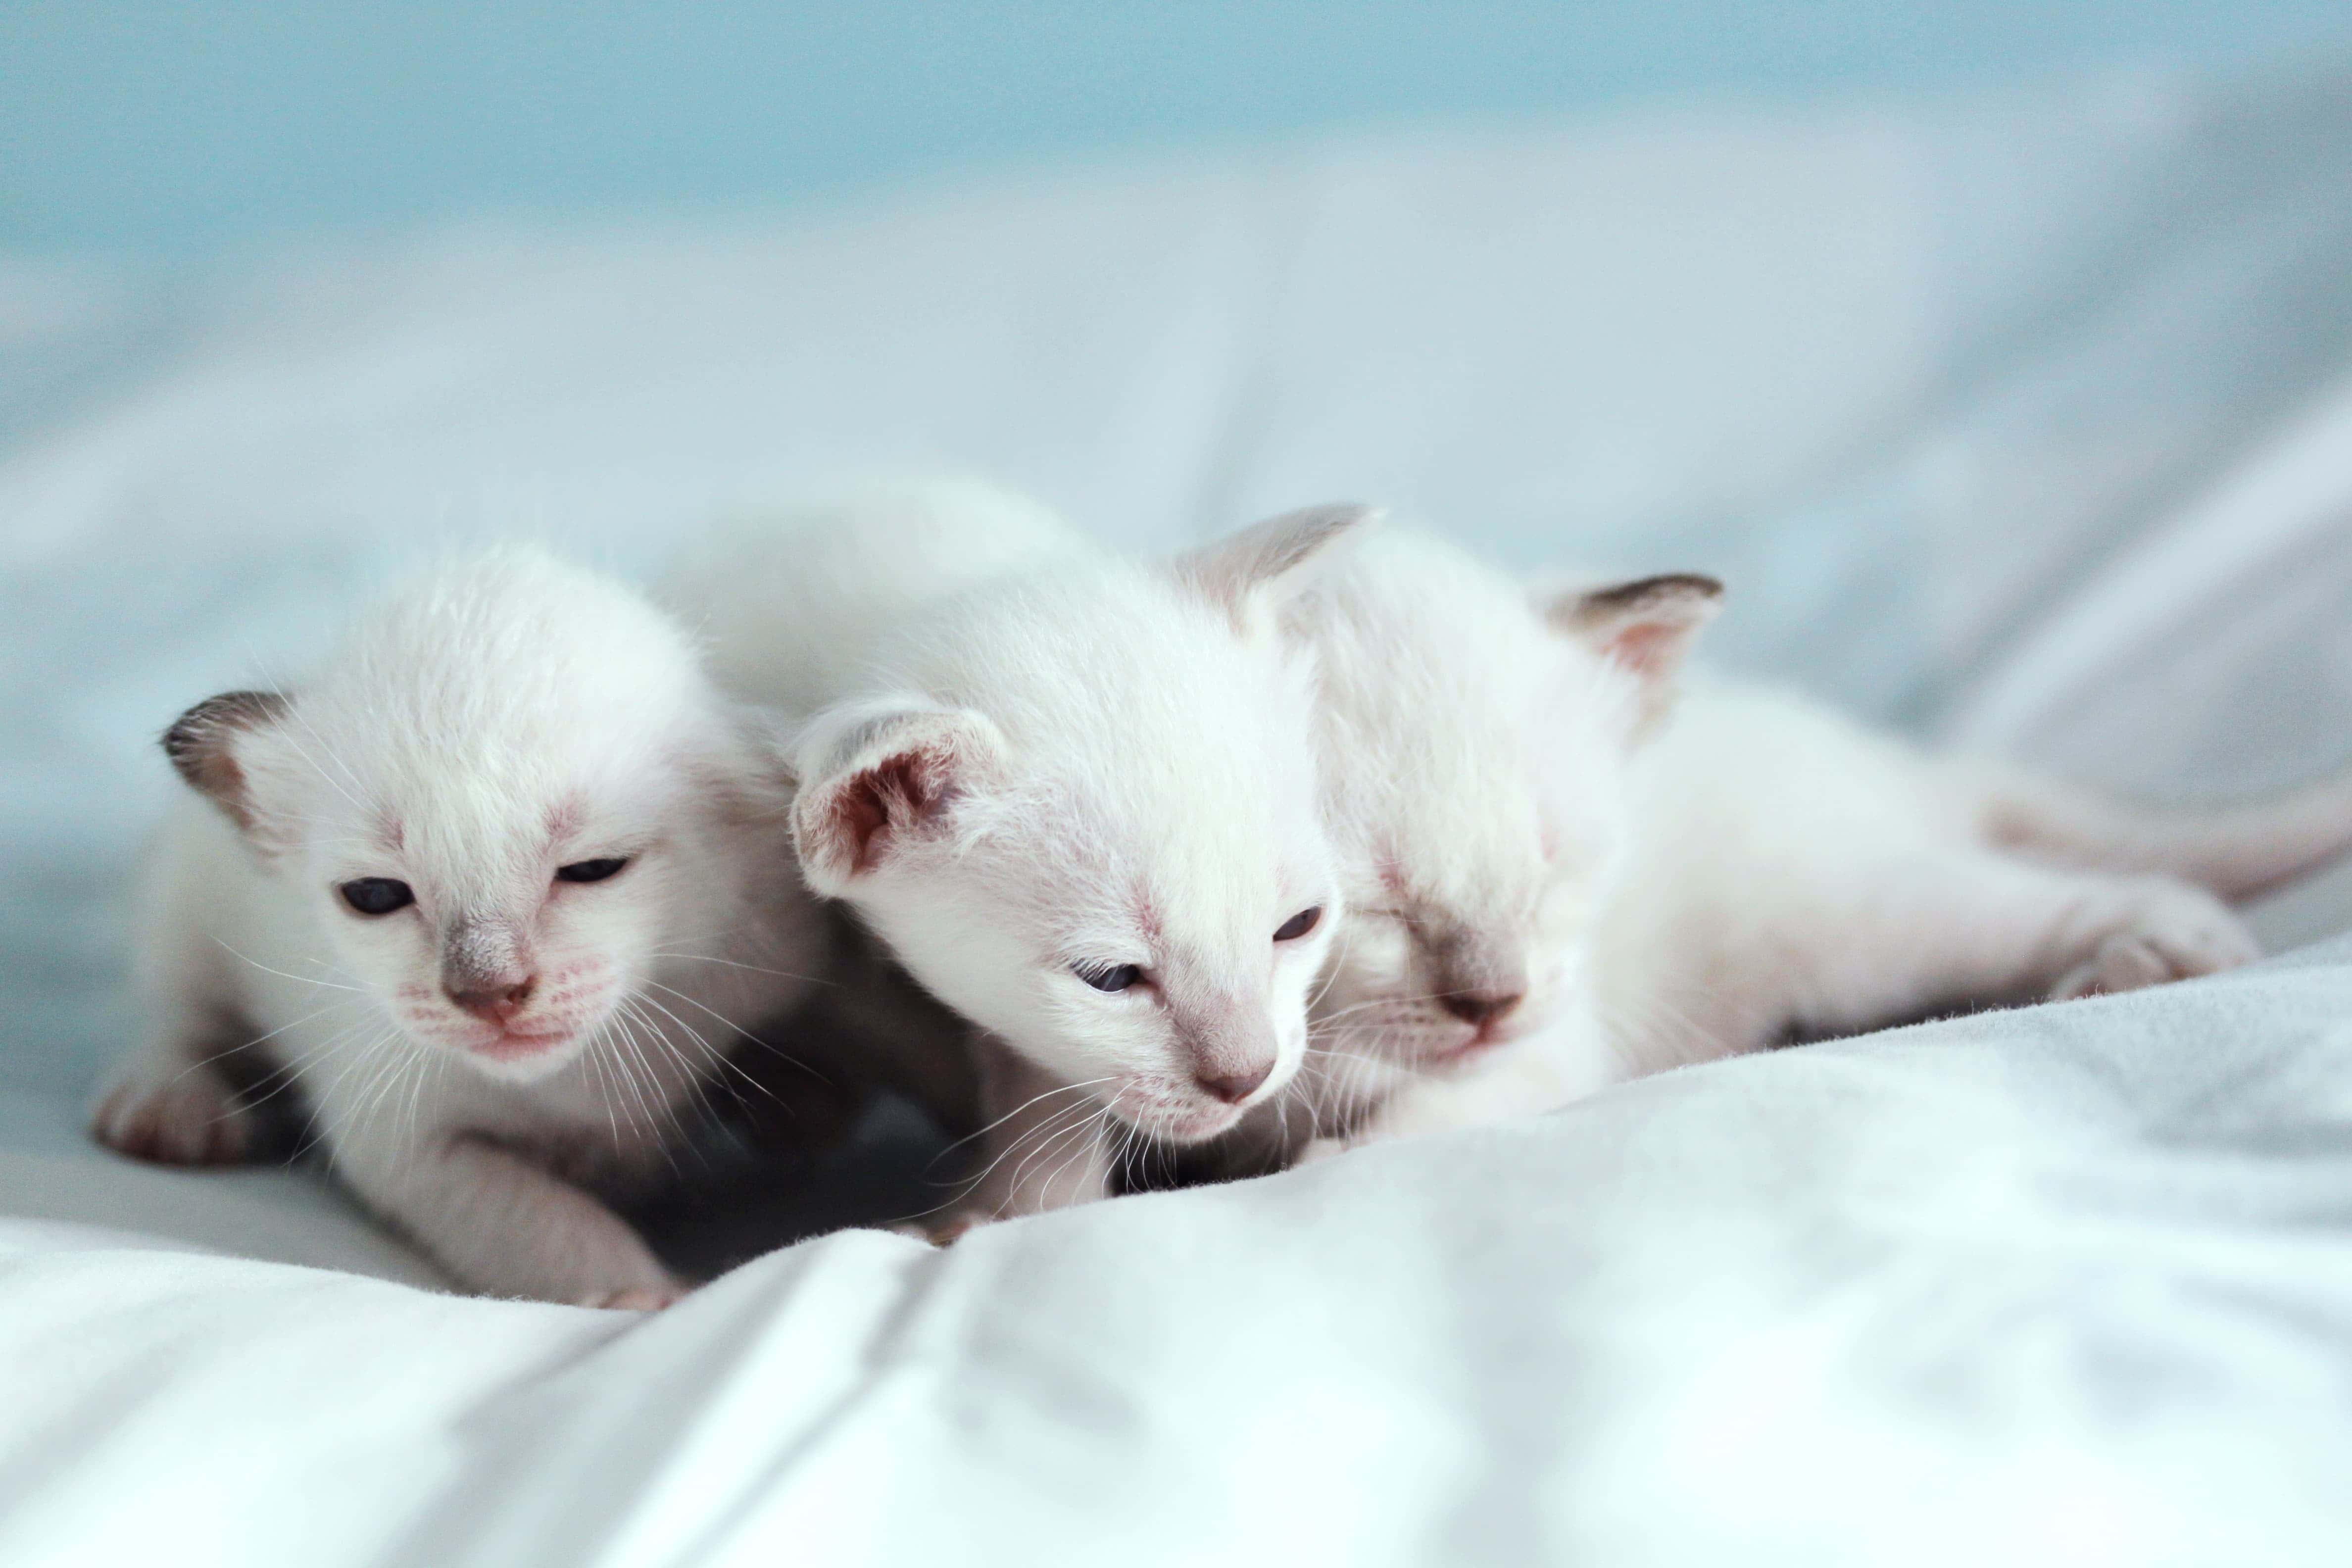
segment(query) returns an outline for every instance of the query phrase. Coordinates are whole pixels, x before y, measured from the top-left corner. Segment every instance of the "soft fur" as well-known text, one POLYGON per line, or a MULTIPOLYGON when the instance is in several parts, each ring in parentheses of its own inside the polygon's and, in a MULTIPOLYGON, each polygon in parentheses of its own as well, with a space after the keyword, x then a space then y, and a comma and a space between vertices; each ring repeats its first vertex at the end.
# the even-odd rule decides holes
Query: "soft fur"
POLYGON ((982 1112, 993 1122, 966 1217, 1029 1211, 1101 1194, 1134 1137, 1188 1143, 1215 1136, 1285 1087, 1305 1056, 1307 998, 1344 904, 1317 805, 1312 734, 1313 660, 1281 636, 1276 622, 1309 560, 1359 521, 1355 508, 1290 514, 1166 566, 1139 566, 1108 557, 1026 504, 962 486, 885 492, 728 531, 672 587, 673 601, 710 630, 737 689, 793 717, 794 839, 810 886, 850 904, 926 988, 980 1027, 982 1112), (1106 994, 1081 978, 1127 964, 1142 972, 1131 989, 1106 994), (835 617, 829 647, 793 633, 823 614, 835 617), (1303 937, 1277 942, 1274 933, 1308 909, 1323 911, 1303 937))
POLYGON ((1707 680, 1675 699, 1680 655, 1715 607, 1714 585, 1690 575, 1534 595, 1439 542, 1392 533, 1360 549, 1294 617, 1322 657, 1326 804, 1346 858, 1352 910, 1316 1021, 1317 1069, 1255 1121, 1260 1144, 1295 1153, 1307 1131, 1360 1142, 1540 1110, 1640 1072, 1961 1008, 2117 990, 2223 969, 2255 956, 2253 940, 2218 896, 2246 898, 2352 847, 2352 784, 2336 782, 2277 805, 2213 817, 2140 814, 2001 769, 1930 758, 1783 691, 1707 680))
POLYGON ((657 1305, 681 1288, 631 1228, 585 1189, 649 1176, 745 1026, 776 1016, 800 994, 821 943, 816 911, 783 862, 788 786, 762 741, 708 682, 685 633, 628 590, 536 552, 516 550, 457 563, 389 597, 358 621, 336 658, 291 693, 233 694, 201 704, 171 729, 165 747, 192 790, 168 820, 146 884, 139 957, 152 1032, 101 1099, 95 1131, 122 1152, 174 1163, 237 1159, 249 1150, 260 1105, 291 1080, 314 1111, 318 1134, 351 1187, 467 1284, 485 1292, 603 1304, 657 1305), (404 882, 415 901, 386 915, 355 913, 339 889, 361 878, 404 882), (625 868, 602 881, 559 880, 558 868, 625 858, 625 868))

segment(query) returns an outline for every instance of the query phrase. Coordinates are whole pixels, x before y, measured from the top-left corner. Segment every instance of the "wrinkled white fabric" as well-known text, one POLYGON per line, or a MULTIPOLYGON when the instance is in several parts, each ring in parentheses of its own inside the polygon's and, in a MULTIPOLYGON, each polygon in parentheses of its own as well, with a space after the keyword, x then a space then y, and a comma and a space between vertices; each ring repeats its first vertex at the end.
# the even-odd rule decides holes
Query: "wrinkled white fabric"
POLYGON ((0 1442, 0 1560, 227 1563, 463 1564, 1030 1563, 2333 1563, 2352 1520, 2352 943, 2293 964, 2125 998, 1968 1020, 1671 1074, 1522 1126, 1374 1148, 1266 1182, 1082 1208, 982 1231, 944 1254, 880 1232, 849 1232, 757 1260, 656 1317, 463 1300, 326 1271, 141 1250, 15 1223, 0 1233, 0 1338, 12 1367, 0 1442))
MULTIPOLYGON (((120 878, 169 783, 152 738, 194 698, 298 668, 369 582, 430 544, 520 528, 635 571, 719 506, 879 466, 951 465, 1035 488, 1120 542, 1159 549, 1312 500, 1381 499, 1522 565, 1715 569, 1734 587, 1714 653, 1923 731, 2169 799, 2274 787, 2352 752, 2352 65, 2327 59, 2218 85, 2148 76, 1903 111, 1661 111, 1606 123, 1404 134, 977 191, 814 219, 548 235, 484 228, 242 263, 184 278, 0 259, 0 1561, 31 1563, 1196 1563, 2340 1562, 2352 1471, 2352 949, 2161 994, 1997 1017, 1675 1074, 1530 1126, 1370 1152, 1262 1184, 1106 1205, 982 1233, 946 1256, 866 1233, 768 1256, 651 1321, 430 1294, 431 1271, 304 1176, 133 1171, 79 1140, 79 1097, 131 1024, 120 986, 120 878)), ((2281 942, 2347 925, 2352 878, 2292 898, 2266 918, 2281 942)))

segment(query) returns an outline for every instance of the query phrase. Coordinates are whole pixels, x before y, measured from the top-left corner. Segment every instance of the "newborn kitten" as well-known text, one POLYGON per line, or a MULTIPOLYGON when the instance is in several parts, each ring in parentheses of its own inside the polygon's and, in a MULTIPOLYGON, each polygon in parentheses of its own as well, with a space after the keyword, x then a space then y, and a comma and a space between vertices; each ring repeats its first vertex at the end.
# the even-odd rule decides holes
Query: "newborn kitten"
MULTIPOLYGON (((1292 617, 1321 653, 1327 811, 1349 874, 1349 916, 1316 1019, 1318 1055, 1297 1094, 1320 1133, 1360 1141, 1546 1109, 1622 1078, 1801 1038, 1849 1034, 1964 1006, 2114 992, 2226 968, 2257 956, 2252 938, 2220 898, 2250 899, 2352 847, 2352 790, 2335 783, 2269 807, 2212 816, 2141 814, 2001 769, 1927 757, 1787 692, 1723 681, 1697 684, 1675 703, 1675 673, 1691 639, 1717 606, 1719 585, 1687 574, 1535 596, 1438 542, 1391 533, 1352 553, 1292 617)), ((1268 1111, 1253 1130, 1264 1145, 1295 1150, 1301 1133, 1268 1111)))
POLYGON ((671 592, 701 613, 739 692, 781 705, 797 722, 793 836, 810 886, 851 906, 927 990, 978 1026, 980 1117, 992 1125, 963 1221, 1053 1207, 1100 1195, 1136 1137, 1188 1144, 1216 1136, 1285 1087, 1306 1051, 1306 1001, 1341 908, 1331 855, 1318 817, 1311 739, 1312 659, 1281 637, 1276 621, 1311 560, 1362 518, 1360 508, 1320 508, 1276 519, 1164 567, 1136 566, 1102 554, 1033 508, 971 489, 877 495, 726 534, 671 592), (839 647, 814 646, 806 629, 824 626, 839 647))
POLYGON ((124 1153, 192 1164, 242 1157, 257 1112, 235 1082, 290 1078, 308 1100, 335 1168, 361 1198, 477 1290, 595 1305, 658 1306, 683 1289, 629 1226, 583 1187, 648 1177, 743 1025, 774 1016, 799 996, 820 942, 817 910, 781 861, 789 788, 764 744, 707 681, 686 634, 627 589, 531 551, 505 550, 436 573, 374 606, 315 678, 292 692, 231 692, 198 704, 170 728, 163 748, 192 790, 169 819, 148 879, 138 957, 152 1031, 101 1100, 94 1131, 124 1153))
POLYGON ((1348 911, 1313 1012, 1312 1050, 1294 1089, 1212 1150, 1180 1167, 1186 1178, 1278 1169, 1314 1138, 1350 1133, 1401 1090, 1426 1080, 1453 1080, 1505 1043, 1540 1030, 1578 1044, 1558 1053, 1596 1088, 1609 1058, 1585 969, 1590 927, 1622 874, 1629 837, 1631 758, 1651 726, 1681 643, 1714 609, 1714 585, 1696 577, 1623 595, 1619 609, 1575 637, 1549 628, 1515 588, 1457 549, 1411 531, 1383 529, 1332 564, 1286 616, 1286 632, 1318 653, 1321 809, 1341 864, 1348 911))

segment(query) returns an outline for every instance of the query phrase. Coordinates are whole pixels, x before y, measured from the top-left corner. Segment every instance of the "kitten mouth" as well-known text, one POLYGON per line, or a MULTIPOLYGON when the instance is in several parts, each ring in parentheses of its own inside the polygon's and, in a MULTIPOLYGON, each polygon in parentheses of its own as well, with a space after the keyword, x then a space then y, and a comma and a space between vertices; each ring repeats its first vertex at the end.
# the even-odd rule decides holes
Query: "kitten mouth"
POLYGON ((1424 1068, 1449 1068, 1475 1061, 1487 1053, 1517 1041, 1535 1031, 1543 1019, 1523 1007, 1505 1017, 1493 1019, 1470 1026, 1467 1035, 1457 1037, 1452 1045, 1421 1054, 1418 1064, 1424 1068))
POLYGON ((1420 1064, 1425 1068, 1448 1068, 1465 1065, 1517 1038, 1522 1031, 1511 1024, 1490 1023, 1476 1026, 1467 1037, 1448 1047, 1423 1055, 1420 1064))
POLYGON ((1242 1120, 1244 1109, 1237 1107, 1196 1108, 1170 1102, 1156 1094, 1140 1105, 1115 1101, 1111 1109, 1117 1119, 1144 1136, 1182 1145, 1205 1142, 1229 1130, 1242 1120))
POLYGON ((1467 1041, 1448 1049, 1423 1056, 1421 1065, 1425 1068, 1443 1069, 1462 1066, 1482 1056, 1494 1047, 1495 1042, 1477 1036, 1467 1041))
POLYGON ((571 1030, 557 1028, 540 1031, 505 1029, 490 1038, 477 1043, 468 1047, 476 1054, 501 1063, 525 1060, 555 1049, 572 1037, 571 1030))
POLYGON ((1169 1142, 1185 1144, 1205 1142, 1230 1130, 1243 1119, 1240 1110, 1223 1110, 1170 1117, 1155 1125, 1145 1125, 1139 1129, 1149 1135, 1169 1142))

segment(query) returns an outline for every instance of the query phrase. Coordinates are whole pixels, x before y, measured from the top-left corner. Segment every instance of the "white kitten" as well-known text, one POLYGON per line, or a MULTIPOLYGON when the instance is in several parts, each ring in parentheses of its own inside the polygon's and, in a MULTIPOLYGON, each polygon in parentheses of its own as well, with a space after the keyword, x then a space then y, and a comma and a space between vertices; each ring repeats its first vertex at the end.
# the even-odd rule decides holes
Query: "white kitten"
POLYGON ((1101 559, 1101 551, 1051 510, 1024 496, 977 481, 942 480, 914 484, 882 483, 773 512, 751 512, 726 520, 685 547, 653 595, 700 635, 711 677, 722 687, 800 725, 872 675, 877 645, 923 620, 939 605, 990 582, 1101 559))
POLYGON ((850 904, 929 991, 980 1026, 982 1112, 996 1121, 970 1209, 975 1216, 1034 1211, 1101 1194, 1134 1136, 1189 1143, 1213 1137, 1284 1088, 1306 1052, 1306 1000, 1341 909, 1332 858, 1318 816, 1311 740, 1312 660, 1281 637, 1276 619, 1312 559, 1362 517, 1360 508, 1325 508, 1276 519, 1163 568, 1108 558, 1025 506, 964 488, 887 494, 730 531, 671 592, 715 632, 738 690, 809 715, 794 741, 794 840, 810 886, 850 904), (794 633, 831 612, 840 620, 835 649, 794 633))
MULTIPOLYGON (((1692 575, 1530 595, 1449 546, 1393 532, 1352 553, 1293 617, 1322 653, 1328 806, 1350 871, 1350 911, 1316 1026, 1319 1056, 1297 1093, 1321 1132, 1364 1140, 1543 1110, 1627 1076, 1801 1038, 1850 1033, 1963 1006, 2119 990, 2225 968, 2256 956, 2252 936, 2215 895, 2248 898, 2352 847, 2352 789, 2338 782, 2275 805, 2210 817, 2137 813, 2004 770, 1929 758, 1782 691, 1710 681, 1673 700, 1682 653, 1716 608, 1719 586, 1692 575)), ((1285 1149, 1299 1137, 1267 1111, 1255 1131, 1285 1149)))
POLYGON ((365 1202, 482 1291, 601 1304, 657 1305, 680 1289, 633 1230, 579 1184, 645 1178, 744 1025, 773 1016, 798 996, 820 941, 816 910, 782 864, 788 786, 764 745, 708 682, 685 633, 625 588, 535 552, 509 549, 439 572, 377 605, 312 680, 291 693, 231 692, 194 707, 164 737, 169 756, 194 790, 169 819, 148 881, 139 960, 153 1031, 101 1100, 95 1131, 118 1150, 177 1163, 242 1155, 256 1115, 232 1080, 297 1079, 337 1170, 365 1202))

